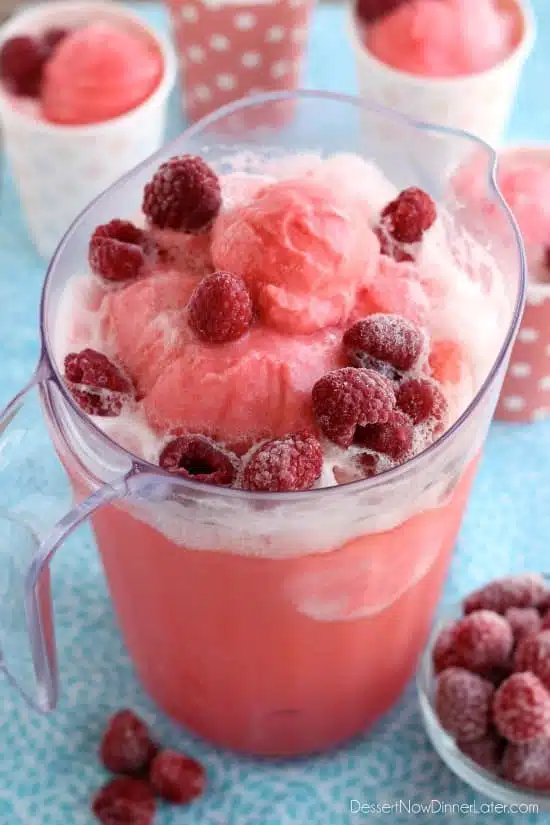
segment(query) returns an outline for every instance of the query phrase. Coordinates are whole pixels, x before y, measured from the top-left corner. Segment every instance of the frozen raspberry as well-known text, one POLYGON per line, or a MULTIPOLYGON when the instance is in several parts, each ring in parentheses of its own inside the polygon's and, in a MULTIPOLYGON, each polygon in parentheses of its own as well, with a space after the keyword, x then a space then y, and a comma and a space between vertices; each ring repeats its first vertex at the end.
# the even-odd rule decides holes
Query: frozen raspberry
POLYGON ((42 76, 47 54, 43 46, 37 39, 27 36, 17 36, 7 40, 0 49, 0 77, 13 94, 28 97, 39 97, 42 76))
POLYGON ((124 401, 131 397, 133 390, 130 382, 106 356, 92 349, 87 348, 79 353, 72 353, 66 356, 64 363, 65 372, 64 376, 68 387, 81 409, 88 414, 104 417, 110 417, 119 415, 124 401))
POLYGON ((157 750, 145 723, 131 710, 123 709, 114 715, 109 721, 100 745, 100 758, 104 766, 113 773, 124 774, 138 774, 148 767, 157 750))
POLYGON ((528 573, 495 580, 481 588, 472 592, 465 599, 463 605, 466 614, 479 609, 488 609, 503 614, 511 607, 537 607, 543 600, 546 590, 544 579, 538 573, 528 573))
POLYGON ((550 629, 550 611, 544 614, 541 623, 540 630, 546 630, 550 629))
POLYGON ((432 653, 432 660, 435 673, 439 673, 447 668, 455 666, 459 667, 463 664, 455 648, 456 631, 458 626, 458 621, 454 621, 441 630, 435 642, 432 653))
POLYGON ((414 256, 405 250, 401 244, 392 239, 386 229, 377 226, 374 231, 378 239, 380 246, 380 253, 393 259, 398 263, 410 262, 414 262, 414 256))
POLYGON ((191 233, 199 232, 208 228, 217 216, 221 207, 221 190, 219 180, 215 173, 201 158, 189 155, 185 155, 173 158, 161 165, 151 181, 145 186, 142 210, 152 225, 162 229, 166 228, 191 233))
POLYGON ((190 757, 171 750, 163 750, 153 760, 150 773, 150 782, 153 789, 160 797, 171 803, 181 805, 190 803, 204 793, 206 786, 206 775, 204 769, 200 763, 190 757))
POLYGON ((463 667, 479 672, 493 668, 505 666, 511 654, 513 645, 513 636, 511 628, 507 621, 500 615, 491 611, 481 610, 470 614, 458 621, 455 630, 454 647, 463 667))
POLYGON ((136 278, 142 273, 145 262, 144 246, 146 239, 146 235, 144 231, 134 226, 131 222, 115 219, 106 224, 98 227, 92 235, 89 247, 89 262, 92 272, 105 280, 113 282, 121 282, 136 278))
POLYGON ((212 343, 224 343, 237 340, 243 336, 251 326, 253 315, 253 306, 250 294, 243 280, 227 272, 217 272, 204 278, 197 287, 189 300, 188 309, 188 321, 191 328, 200 339, 212 343))
POLYGON ((374 23, 390 13, 409 0, 357 0, 356 12, 360 21, 368 25, 374 23))
POLYGON ((114 392, 127 393, 131 390, 130 382, 106 356, 92 349, 88 348, 78 353, 72 353, 66 356, 64 364, 65 368, 65 377, 69 382, 84 385, 91 388, 110 390, 114 392))
POLYGON ((155 816, 156 804, 153 792, 146 781, 127 777, 119 777, 112 780, 102 787, 92 800, 92 812, 102 825, 151 825, 155 816))
POLYGON ((495 694, 493 705, 493 714, 494 722, 500 734, 511 742, 520 743, 533 741, 550 736, 550 695, 539 678, 532 673, 524 672, 513 674, 500 685, 495 694))
POLYGON ((458 744, 460 750, 477 764, 489 772, 498 773, 504 747, 504 742, 495 732, 489 732, 489 734, 481 740, 473 742, 462 742, 458 744))
POLYGON ((368 425, 364 427, 356 427, 355 442, 372 450, 389 456, 397 461, 402 461, 410 454, 413 442, 413 435, 414 431, 412 423, 409 417, 398 410, 394 410, 385 424, 368 425))
POLYGON ((420 424, 428 421, 442 423, 447 413, 448 407, 447 402, 437 383, 430 379, 412 378, 402 382, 397 391, 397 406, 411 418, 414 424, 420 424))
POLYGON ((237 463, 237 458, 228 452, 223 450, 213 440, 201 435, 190 434, 176 437, 166 445, 159 456, 159 466, 165 470, 192 480, 218 486, 227 486, 231 484, 235 476, 237 463))
POLYGON ((538 677, 548 690, 550 690, 550 630, 543 630, 542 632, 527 636, 519 643, 514 655, 514 671, 519 672, 529 671, 538 677))
POLYGON ((243 477, 243 488, 250 490, 272 492, 282 492, 306 490, 311 488, 322 472, 323 456, 320 444, 313 435, 299 433, 268 441, 253 453, 245 467, 243 477))
POLYGON ((369 424, 386 423, 395 405, 395 393, 389 380, 372 370, 348 367, 331 371, 316 382, 312 392, 313 411, 318 425, 326 437, 342 447, 349 447, 353 442, 357 427, 369 424))
POLYGON ((68 36, 69 30, 64 28, 56 27, 47 30, 43 36, 43 44, 50 53, 68 36))
POLYGON ((425 231, 429 229, 435 221, 437 216, 435 204, 428 194, 416 187, 412 187, 401 192, 398 197, 387 205, 382 211, 380 222, 382 228, 386 230, 393 239, 401 243, 415 243, 420 241, 425 231))
POLYGON ((367 366, 361 361, 365 356, 374 360, 387 363, 397 370, 405 372, 413 368, 417 362, 422 352, 424 344, 424 337, 419 327, 405 318, 398 315, 384 314, 379 313, 359 321, 346 331, 343 338, 343 345, 348 356, 352 357, 357 366, 367 366))
POLYGON ((539 612, 534 608, 523 608, 511 607, 504 614, 512 629, 516 644, 529 634, 536 633, 541 629, 541 618, 539 612))
POLYGON ((521 744, 508 744, 504 752, 501 764, 501 776, 508 781, 533 790, 550 791, 550 739, 541 739, 543 740, 521 744))
POLYGON ((442 727, 450 733, 459 742, 471 742, 483 739, 487 734, 490 722, 491 701, 494 693, 493 685, 479 675, 459 667, 449 667, 440 673, 437 679, 435 702, 436 711, 442 727))

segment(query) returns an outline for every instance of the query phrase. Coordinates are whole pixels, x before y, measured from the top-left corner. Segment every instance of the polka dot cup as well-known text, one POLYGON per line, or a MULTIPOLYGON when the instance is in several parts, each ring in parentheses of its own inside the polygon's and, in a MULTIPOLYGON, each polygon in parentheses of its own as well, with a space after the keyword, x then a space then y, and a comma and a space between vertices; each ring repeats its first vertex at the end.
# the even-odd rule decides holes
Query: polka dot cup
MULTIPOLYGON (((182 106, 189 120, 196 121, 221 106, 247 95, 268 91, 292 91, 298 88, 307 39, 313 0, 257 0, 250 2, 236 2, 232 0, 168 0, 176 46, 179 55, 182 86, 182 106)), ((277 124, 246 123, 246 127, 277 124)))
POLYGON ((512 422, 526 422, 540 420, 550 416, 550 284, 529 284, 527 292, 526 304, 522 323, 513 350, 497 408, 495 417, 500 420, 512 422))

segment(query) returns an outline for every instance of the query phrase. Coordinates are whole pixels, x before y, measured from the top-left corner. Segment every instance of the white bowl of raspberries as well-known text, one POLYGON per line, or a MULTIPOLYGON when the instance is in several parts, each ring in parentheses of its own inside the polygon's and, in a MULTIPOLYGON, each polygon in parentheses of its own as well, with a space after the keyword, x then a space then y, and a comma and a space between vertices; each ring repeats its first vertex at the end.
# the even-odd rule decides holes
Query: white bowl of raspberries
POLYGON ((417 676, 418 693, 425 727, 432 744, 449 768, 472 787, 493 799, 509 804, 526 802, 538 804, 540 810, 550 811, 550 576, 536 573, 528 573, 495 580, 468 595, 436 623, 421 661, 417 676))

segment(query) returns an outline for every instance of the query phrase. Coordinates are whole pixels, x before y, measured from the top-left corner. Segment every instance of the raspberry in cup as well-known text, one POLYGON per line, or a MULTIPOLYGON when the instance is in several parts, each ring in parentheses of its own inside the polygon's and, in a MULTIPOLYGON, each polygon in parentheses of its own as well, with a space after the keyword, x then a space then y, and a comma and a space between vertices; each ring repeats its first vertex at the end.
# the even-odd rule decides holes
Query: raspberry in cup
POLYGON ((47 259, 51 256, 67 227, 89 202, 118 177, 157 149, 162 143, 167 99, 175 78, 175 59, 168 45, 133 12, 122 5, 86 0, 70 0, 63 3, 43 3, 21 11, 0 28, 0 112, 7 153, 20 194, 31 237, 41 255, 47 259))

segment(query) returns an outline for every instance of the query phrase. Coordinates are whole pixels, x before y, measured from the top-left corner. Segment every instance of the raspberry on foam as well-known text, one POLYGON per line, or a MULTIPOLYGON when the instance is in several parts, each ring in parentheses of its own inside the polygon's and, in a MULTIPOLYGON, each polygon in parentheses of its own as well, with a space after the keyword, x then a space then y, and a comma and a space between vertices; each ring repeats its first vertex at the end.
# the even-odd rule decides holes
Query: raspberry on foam
POLYGON ((383 209, 380 219, 380 226, 397 242, 410 244, 420 242, 423 235, 433 224, 437 217, 437 213, 435 203, 427 193, 416 187, 412 187, 403 191, 383 209))
POLYGON ((112 773, 138 775, 148 768, 158 749, 152 739, 146 724, 132 710, 122 709, 112 716, 104 733, 101 741, 99 753, 102 764, 112 773))
POLYGON ((64 378, 69 390, 79 405, 86 413, 103 417, 114 417, 120 414, 123 404, 135 396, 131 382, 122 373, 105 355, 92 349, 88 348, 78 353, 69 353, 64 360, 64 378))
POLYGON ((210 343, 225 343, 237 340, 243 336, 251 326, 253 318, 253 303, 245 283, 241 278, 226 272, 217 272, 204 278, 196 288, 188 303, 188 321, 191 328, 200 339, 210 343))
POLYGON ((202 765, 194 759, 184 754, 171 750, 164 750, 159 752, 152 762, 149 779, 152 788, 158 796, 170 803, 178 805, 188 804, 202 795, 206 788, 206 774, 202 765))
POLYGON ((493 704, 493 717, 495 725, 500 734, 511 742, 518 743, 526 743, 550 737, 550 695, 540 680, 532 672, 513 673, 498 688, 495 694, 493 704))
POLYGON ((224 450, 213 441, 205 436, 196 434, 186 434, 178 437, 170 441, 163 449, 159 458, 159 466, 167 471, 191 480, 218 486, 228 486, 233 482, 239 462, 237 457, 228 451, 224 450))
POLYGON ((146 217, 152 225, 161 229, 179 230, 188 233, 202 232, 210 227, 220 211, 222 200, 220 183, 217 175, 206 162, 199 157, 190 155, 176 156, 162 164, 151 180, 145 187, 142 209, 146 217))
POLYGON ((352 358, 355 366, 371 367, 373 363, 380 362, 388 364, 400 372, 407 372, 417 364, 424 348, 424 336, 421 329, 414 323, 399 315, 377 313, 359 321, 346 331, 343 338, 343 344, 347 355, 352 358), (364 358, 372 360, 365 364, 364 358))
POLYGON ((323 463, 323 455, 321 446, 315 437, 306 433, 299 433, 268 441, 255 450, 245 464, 242 480, 242 488, 254 491, 275 492, 283 492, 300 491, 310 489, 321 475, 323 463))
POLYGON ((102 825, 152 825, 156 809, 156 801, 152 790, 147 781, 128 777, 116 777, 103 786, 93 798, 91 807, 93 813, 102 825))
POLYGON ((514 636, 514 640, 517 644, 525 637, 534 633, 538 633, 541 629, 542 623, 540 615, 537 609, 533 607, 527 607, 523 608, 517 607, 512 607, 507 609, 504 615, 511 627, 514 636))
POLYGON ((550 630, 544 630, 541 632, 526 636, 520 641, 514 655, 514 670, 517 672, 524 672, 529 671, 538 677, 548 690, 550 690, 550 630))
POLYGON ((410 417, 415 425, 427 422, 434 422, 441 425, 447 414, 448 403, 437 383, 430 378, 412 378, 404 380, 397 389, 396 398, 397 406, 410 417))
POLYGON ((88 258, 92 272, 99 277, 108 282, 125 282, 136 278, 142 274, 145 263, 145 248, 147 237, 144 231, 134 226, 131 222, 118 219, 114 219, 108 223, 97 227, 90 239, 88 258))
POLYGON ((546 595, 546 587, 543 577, 537 573, 528 573, 502 578, 492 581, 483 587, 470 593, 464 600, 463 607, 466 614, 479 609, 487 609, 503 614, 511 607, 539 607, 546 595))
POLYGON ((470 614, 459 620, 456 625, 454 635, 454 649, 463 667, 474 671, 481 672, 491 669, 505 666, 510 656, 513 646, 513 636, 511 628, 506 619, 494 612, 486 610, 481 610, 470 614))
POLYGON ((441 672, 437 679, 435 702, 436 711, 442 727, 450 733, 458 742, 472 742, 481 740, 487 735, 490 723, 491 703, 494 692, 493 685, 479 675, 459 667, 449 667, 441 672))
POLYGON ((361 368, 347 367, 331 371, 316 382, 312 391, 313 412, 319 427, 326 437, 345 449, 353 443, 358 426, 365 426, 369 424, 383 424, 387 422, 395 406, 395 395, 391 382, 383 376, 372 370, 361 368))
POLYGON ((398 263, 409 263, 414 262, 415 258, 412 254, 404 249, 402 245, 397 242, 391 237, 386 229, 382 227, 376 227, 374 231, 380 245, 380 254, 391 258, 398 263))
POLYGON ((386 424, 376 424, 356 428, 355 443, 388 456, 396 461, 404 461, 412 452, 414 429, 410 418, 399 410, 393 410, 386 424))
POLYGON ((550 739, 543 739, 539 741, 520 744, 509 743, 504 752, 500 768, 502 777, 508 781, 526 788, 541 791, 550 791, 550 739))

